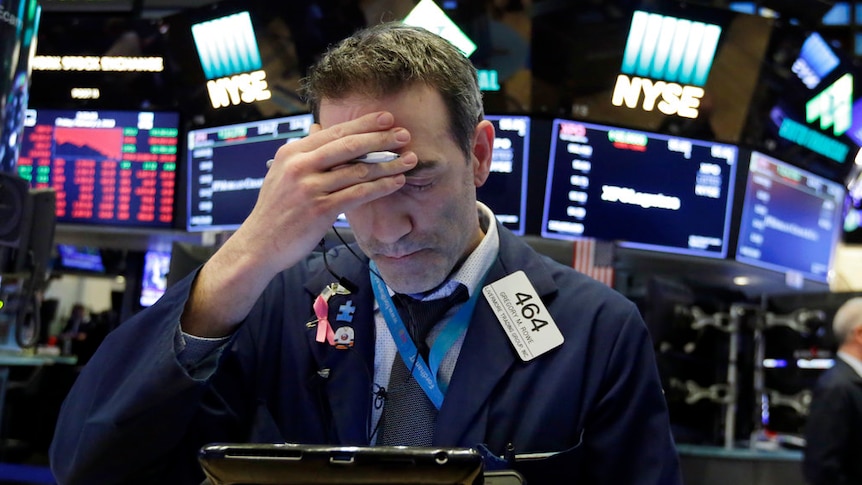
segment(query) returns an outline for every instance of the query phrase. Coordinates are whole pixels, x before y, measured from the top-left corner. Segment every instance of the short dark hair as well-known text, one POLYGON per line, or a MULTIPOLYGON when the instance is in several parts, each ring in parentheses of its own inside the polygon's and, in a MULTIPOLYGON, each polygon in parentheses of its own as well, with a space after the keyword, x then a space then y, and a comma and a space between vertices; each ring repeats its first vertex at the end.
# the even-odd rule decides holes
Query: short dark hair
POLYGON ((481 93, 478 86, 476 69, 463 53, 448 41, 422 28, 406 25, 400 22, 387 22, 364 29, 328 49, 303 80, 301 90, 314 116, 318 120, 321 100, 325 98, 338 99, 357 94, 373 97, 396 93, 412 85, 419 83, 435 88, 441 95, 449 111, 450 131, 454 140, 466 155, 470 154, 472 135, 477 124, 484 117, 481 93))

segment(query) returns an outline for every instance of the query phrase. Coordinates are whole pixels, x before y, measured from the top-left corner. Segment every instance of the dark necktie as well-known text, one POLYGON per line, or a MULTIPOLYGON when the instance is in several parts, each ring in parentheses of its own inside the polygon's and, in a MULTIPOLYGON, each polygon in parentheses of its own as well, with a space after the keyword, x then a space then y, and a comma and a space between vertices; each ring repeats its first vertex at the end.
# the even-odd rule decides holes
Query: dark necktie
MULTIPOLYGON (((437 411, 435 407, 411 373, 411 369, 404 362, 399 353, 394 360, 387 389, 384 407, 380 420, 378 445, 431 446, 435 427, 437 411)), ((397 309, 420 353, 427 362, 428 350, 426 339, 429 332, 440 320, 450 308, 468 299, 468 291, 464 285, 460 285, 447 297, 426 301, 416 300, 406 295, 396 294, 393 299, 397 309)))

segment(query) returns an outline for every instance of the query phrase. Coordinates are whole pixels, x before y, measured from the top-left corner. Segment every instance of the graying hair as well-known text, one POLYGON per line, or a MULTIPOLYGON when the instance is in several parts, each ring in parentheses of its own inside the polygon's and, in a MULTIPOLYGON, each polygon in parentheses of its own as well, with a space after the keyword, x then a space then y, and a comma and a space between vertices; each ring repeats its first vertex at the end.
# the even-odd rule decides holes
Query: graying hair
POLYGON ((845 302, 837 311, 833 320, 833 332, 839 344, 844 343, 854 328, 862 324, 862 297, 854 297, 845 302))
POLYGON ((393 94, 418 83, 424 84, 439 91, 449 112, 449 130, 454 140, 466 155, 470 154, 474 129, 484 116, 476 69, 463 53, 448 41, 422 28, 406 25, 399 22, 387 22, 360 31, 330 48, 310 70, 302 82, 301 92, 317 120, 322 99, 341 99, 353 95, 376 97, 393 94))

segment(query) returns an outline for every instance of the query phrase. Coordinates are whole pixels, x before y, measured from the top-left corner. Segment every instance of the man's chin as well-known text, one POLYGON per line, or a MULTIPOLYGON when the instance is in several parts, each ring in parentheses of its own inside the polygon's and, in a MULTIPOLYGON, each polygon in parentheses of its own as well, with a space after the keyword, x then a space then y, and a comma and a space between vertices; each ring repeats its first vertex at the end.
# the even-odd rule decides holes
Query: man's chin
POLYGON ((410 294, 421 293, 433 289, 441 284, 449 273, 438 270, 440 262, 430 262, 427 257, 416 256, 405 258, 392 258, 378 257, 374 258, 380 274, 388 286, 398 293, 406 293, 410 294))

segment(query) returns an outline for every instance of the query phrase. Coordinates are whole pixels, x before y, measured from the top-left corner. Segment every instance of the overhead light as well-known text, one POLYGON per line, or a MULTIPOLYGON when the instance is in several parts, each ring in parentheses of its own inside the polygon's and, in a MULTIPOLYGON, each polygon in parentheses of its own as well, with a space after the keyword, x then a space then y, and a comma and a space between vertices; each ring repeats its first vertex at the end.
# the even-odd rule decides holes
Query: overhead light
POLYGON ((747 276, 735 276, 732 281, 735 285, 740 286, 746 286, 750 284, 751 282, 750 278, 747 276))
POLYGON ((100 92, 99 88, 88 88, 79 87, 71 89, 71 95, 72 99, 100 99, 100 92))
POLYGON ((459 28, 433 0, 421 0, 403 20, 404 24, 421 27, 437 34, 446 39, 458 48, 467 58, 477 49, 477 45, 459 28))

